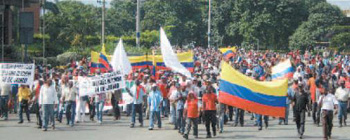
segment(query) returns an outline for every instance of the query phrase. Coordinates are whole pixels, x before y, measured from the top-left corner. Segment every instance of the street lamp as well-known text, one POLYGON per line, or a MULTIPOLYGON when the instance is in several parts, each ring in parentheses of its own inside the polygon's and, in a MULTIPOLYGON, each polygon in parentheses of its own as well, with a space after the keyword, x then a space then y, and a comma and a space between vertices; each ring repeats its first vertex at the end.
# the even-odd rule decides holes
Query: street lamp
POLYGON ((101 34, 102 38, 101 36, 101 41, 102 47, 104 45, 105 41, 105 0, 100 1, 102 0, 97 0, 97 2, 101 4, 102 2, 102 36, 101 34))

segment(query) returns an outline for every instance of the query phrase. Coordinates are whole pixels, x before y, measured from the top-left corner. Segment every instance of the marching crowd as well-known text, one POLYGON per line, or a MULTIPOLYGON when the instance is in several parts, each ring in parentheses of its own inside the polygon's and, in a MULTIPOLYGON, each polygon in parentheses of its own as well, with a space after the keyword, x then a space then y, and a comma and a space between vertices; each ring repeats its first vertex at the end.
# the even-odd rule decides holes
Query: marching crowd
MULTIPOLYGON (((348 55, 341 55, 336 52, 325 51, 321 53, 306 51, 302 53, 298 51, 287 53, 280 53, 268 51, 254 51, 239 49, 230 57, 223 56, 221 52, 215 49, 205 49, 197 47, 193 49, 194 57, 193 77, 189 78, 167 70, 157 70, 155 74, 148 68, 136 69, 130 74, 125 76, 126 88, 109 93, 98 94, 91 97, 87 96, 79 96, 79 90, 76 84, 79 76, 88 76, 102 74, 98 71, 93 74, 89 73, 89 64, 87 60, 83 59, 77 63, 71 63, 66 70, 58 70, 54 68, 38 66, 35 72, 35 81, 33 85, 1 85, 0 115, 4 120, 8 120, 8 113, 18 113, 19 119, 19 124, 23 123, 23 110, 26 115, 26 119, 30 122, 30 111, 35 112, 38 127, 46 131, 50 125, 55 129, 55 122, 64 123, 73 127, 77 123, 84 123, 85 119, 86 106, 88 106, 90 120, 95 122, 95 115, 97 123, 102 124, 103 120, 103 108, 106 103, 112 104, 114 120, 120 119, 122 110, 120 110, 119 104, 122 100, 126 105, 123 109, 131 119, 130 128, 136 127, 136 116, 141 127, 144 125, 144 119, 149 119, 148 130, 153 130, 156 123, 158 128, 162 128, 162 118, 168 118, 173 127, 187 140, 192 128, 195 139, 198 137, 198 124, 205 124, 208 139, 224 131, 224 125, 235 117, 233 125, 244 127, 244 114, 251 114, 251 120, 255 120, 257 128, 262 131, 264 121, 264 127, 268 128, 269 116, 260 115, 227 105, 218 102, 220 78, 220 64, 222 60, 229 62, 236 70, 258 81, 271 81, 271 67, 289 58, 295 69, 293 76, 289 81, 286 105, 286 118, 289 116, 289 109, 292 109, 293 120, 296 124, 298 137, 302 138, 305 130, 305 117, 311 117, 316 127, 322 125, 325 139, 330 139, 333 125, 333 115, 337 114, 339 126, 347 125, 347 113, 349 109, 350 67, 350 59, 348 55), (67 121, 62 121, 64 115, 67 121)), ((279 118, 279 124, 288 125, 289 121, 283 118, 279 118)), ((185 50, 177 50, 180 52, 185 50)))

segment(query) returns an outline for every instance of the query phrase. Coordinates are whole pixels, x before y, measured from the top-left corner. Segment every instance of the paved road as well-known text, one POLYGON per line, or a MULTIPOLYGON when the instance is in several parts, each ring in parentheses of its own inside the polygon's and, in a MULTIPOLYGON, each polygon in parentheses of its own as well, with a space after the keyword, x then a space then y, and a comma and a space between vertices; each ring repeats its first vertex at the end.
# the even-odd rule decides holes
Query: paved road
MULTIPOLYGON (((15 114, 11 114, 9 121, 0 121, 0 140, 74 140, 141 140, 179 140, 184 139, 176 131, 172 130, 173 126, 169 124, 167 119, 163 119, 163 128, 160 130, 156 129, 152 131, 147 130, 148 121, 145 122, 145 126, 142 128, 138 127, 132 128, 134 129, 129 128, 129 118, 123 116, 122 120, 113 121, 111 116, 104 116, 104 121, 101 127, 98 123, 89 122, 81 123, 72 128, 67 126, 63 123, 56 126, 56 130, 49 129, 49 131, 45 132, 36 128, 36 122, 17 124, 18 120, 15 114)), ((220 140, 227 139, 240 139, 251 140, 262 139, 289 140, 298 139, 297 136, 296 125, 290 120, 290 125, 278 125, 278 119, 274 120, 270 117, 270 125, 268 129, 263 129, 262 131, 258 131, 257 127, 253 126, 253 121, 249 120, 249 116, 247 113, 245 117, 246 122, 244 127, 233 127, 231 122, 227 125, 225 127, 224 133, 220 134, 216 137, 211 139, 216 139, 220 140)), ((317 127, 313 125, 310 117, 307 117, 306 128, 304 139, 317 140, 322 139, 322 127, 317 127)), ((350 127, 338 128, 336 117, 334 121, 333 139, 348 140, 350 139, 350 127)), ((199 139, 205 139, 206 134, 204 125, 202 123, 199 127, 199 139)), ((35 119, 35 115, 31 115, 33 121, 35 119)), ((189 139, 193 139, 192 134, 189 139)))

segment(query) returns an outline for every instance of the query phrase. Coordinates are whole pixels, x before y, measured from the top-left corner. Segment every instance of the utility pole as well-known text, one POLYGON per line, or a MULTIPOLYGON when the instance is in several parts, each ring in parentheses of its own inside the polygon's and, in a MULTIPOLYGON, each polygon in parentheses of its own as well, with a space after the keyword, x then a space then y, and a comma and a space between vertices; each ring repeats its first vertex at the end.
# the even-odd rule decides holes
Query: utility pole
POLYGON ((104 46, 105 40, 105 0, 103 0, 102 3, 102 38, 101 42, 102 46, 104 46))
POLYGON ((45 27, 46 29, 45 25, 46 27, 45 22, 45 10, 46 0, 43 0, 43 24, 42 31, 43 32, 42 35, 43 40, 42 38, 43 42, 43 63, 46 64, 45 55, 45 47, 46 49, 45 42, 45 27))
MULTIPOLYGON (((1 37, 2 35, 2 43, 1 41, 2 45, 2 62, 4 62, 4 41, 5 37, 4 36, 5 32, 5 28, 4 25, 5 27, 4 15, 5 11, 4 13, 5 9, 5 5, 1 15, 2 19, 0 20, 2 20, 1 24, 2 22, 1 27, 2 25, 2 30, 1 35, 2 33, 1 37)), ((3 3, 4 5, 4 0, 3 3)))
POLYGON ((140 35, 141 37, 140 30, 140 0, 137 0, 137 8, 136 23, 136 44, 137 48, 140 48, 140 35))
POLYGON ((208 48, 211 48, 211 44, 210 46, 211 42, 211 0, 209 0, 209 4, 208 17, 208 48))

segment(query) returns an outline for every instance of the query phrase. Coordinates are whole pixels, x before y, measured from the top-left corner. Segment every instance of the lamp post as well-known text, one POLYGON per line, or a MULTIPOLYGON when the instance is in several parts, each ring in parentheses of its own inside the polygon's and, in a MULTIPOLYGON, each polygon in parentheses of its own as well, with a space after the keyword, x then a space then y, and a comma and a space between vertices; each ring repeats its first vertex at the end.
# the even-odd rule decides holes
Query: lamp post
POLYGON ((208 48, 212 47, 211 46, 211 0, 209 0, 209 4, 208 17, 208 48))
POLYGON ((136 44, 137 48, 140 48, 140 35, 141 37, 140 30, 140 0, 137 0, 137 8, 136 23, 136 44))
POLYGON ((102 29, 101 33, 102 31, 101 38, 101 45, 103 46, 105 42, 105 0, 100 1, 102 0, 97 0, 98 3, 102 3, 102 27, 101 31, 102 29))

